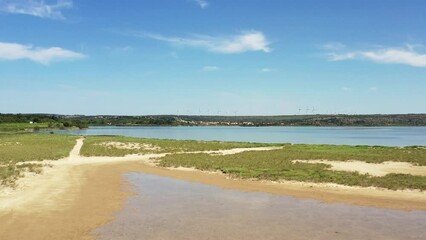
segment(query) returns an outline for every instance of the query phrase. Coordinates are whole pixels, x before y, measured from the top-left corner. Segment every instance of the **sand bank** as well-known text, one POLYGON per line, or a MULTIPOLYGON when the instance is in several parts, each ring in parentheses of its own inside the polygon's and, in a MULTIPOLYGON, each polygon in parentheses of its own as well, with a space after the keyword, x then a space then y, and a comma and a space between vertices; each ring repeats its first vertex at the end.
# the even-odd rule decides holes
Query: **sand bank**
POLYGON ((426 166, 416 166, 410 163, 406 162, 395 162, 389 161, 381 163, 370 163, 359 161, 340 161, 318 160, 296 160, 292 162, 315 163, 321 163, 331 165, 330 169, 338 171, 347 171, 358 172, 362 174, 369 174, 373 176, 384 176, 390 173, 407 174, 422 176, 426 176, 426 166))
POLYGON ((165 154, 135 155, 124 157, 80 157, 79 152, 84 140, 80 138, 68 158, 56 161, 45 161, 44 173, 39 175, 31 175, 18 181, 19 186, 16 190, 4 189, 0 190, 0 236, 5 239, 90 239, 94 238, 91 231, 95 228, 109 222, 122 207, 126 197, 133 193, 123 180, 122 175, 128 172, 142 172, 218 186, 229 189, 264 192, 275 194, 283 194, 301 198, 311 198, 326 202, 341 202, 376 207, 406 210, 426 210, 426 193, 412 190, 395 191, 373 188, 350 187, 333 184, 317 184, 283 181, 285 182, 257 181, 231 179, 222 174, 198 171, 189 169, 168 169, 156 167, 153 160, 165 154))

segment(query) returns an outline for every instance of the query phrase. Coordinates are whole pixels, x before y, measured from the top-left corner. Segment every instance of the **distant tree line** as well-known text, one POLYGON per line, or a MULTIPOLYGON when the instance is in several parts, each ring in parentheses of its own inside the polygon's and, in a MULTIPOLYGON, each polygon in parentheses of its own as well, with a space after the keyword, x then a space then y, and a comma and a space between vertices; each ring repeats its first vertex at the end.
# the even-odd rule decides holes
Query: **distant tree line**
POLYGON ((73 127, 82 128, 86 128, 89 126, 87 122, 77 118, 66 119, 62 115, 40 114, 0 114, 0 124, 3 123, 47 123, 49 128, 68 128, 73 127))
POLYGON ((403 114, 381 115, 294 115, 272 116, 187 116, 165 115, 143 116, 125 116, 103 115, 92 116, 76 115, 35 114, 0 114, 0 123, 48 123, 49 127, 56 128, 67 128, 72 127, 85 128, 89 126, 165 126, 192 125, 227 125, 250 126, 426 126, 426 114, 403 114))
POLYGON ((426 114, 399 114, 385 115, 378 114, 374 115, 294 115, 272 116, 182 116, 181 119, 188 121, 198 121, 224 122, 251 123, 256 126, 426 126, 426 114))

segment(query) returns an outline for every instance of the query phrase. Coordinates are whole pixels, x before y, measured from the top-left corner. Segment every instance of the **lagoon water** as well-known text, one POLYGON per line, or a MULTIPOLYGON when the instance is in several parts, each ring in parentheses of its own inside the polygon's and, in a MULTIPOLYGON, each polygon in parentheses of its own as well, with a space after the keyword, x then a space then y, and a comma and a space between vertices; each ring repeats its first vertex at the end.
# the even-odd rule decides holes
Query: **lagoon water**
MULTIPOLYGON (((377 240, 408 239, 426 239, 426 211, 403 211, 357 206, 339 203, 323 203, 310 199, 300 199, 287 196, 265 193, 228 190, 213 186, 143 173, 128 173, 124 176, 132 186, 136 194, 128 198, 123 209, 116 215, 113 221, 95 230, 94 234, 101 240, 158 239, 247 239, 264 239, 268 240, 283 239, 315 239, 319 240, 338 239, 373 239, 377 240)), ((281 143, 372 145, 402 146, 413 145, 426 145, 426 127, 373 127, 369 128, 353 127, 93 127, 83 130, 63 130, 59 132, 83 135, 120 135, 136 137, 170 139, 205 140, 238 141, 281 143)))
POLYGON ((79 130, 58 130, 58 132, 82 135, 119 135, 135 137, 190 140, 209 140, 232 141, 257 142, 274 143, 294 143, 317 144, 335 144, 358 145, 408 146, 415 145, 426 146, 426 127, 283 127, 279 126, 275 127, 245 127, 225 126, 189 127, 185 126, 173 127, 147 127, 143 126, 131 127, 119 127, 110 126, 106 127, 91 127, 87 129, 79 130))
POLYGON ((129 198, 124 208, 111 223, 103 226, 95 231, 99 239, 108 240, 151 239, 224 239, 318 239, 373 239, 378 240, 405 239, 426 239, 426 211, 401 211, 357 206, 346 204, 338 204, 322 203, 314 200, 302 199, 264 193, 245 192, 232 190, 164 177, 140 173, 128 173, 125 177, 133 186, 137 194, 129 198))

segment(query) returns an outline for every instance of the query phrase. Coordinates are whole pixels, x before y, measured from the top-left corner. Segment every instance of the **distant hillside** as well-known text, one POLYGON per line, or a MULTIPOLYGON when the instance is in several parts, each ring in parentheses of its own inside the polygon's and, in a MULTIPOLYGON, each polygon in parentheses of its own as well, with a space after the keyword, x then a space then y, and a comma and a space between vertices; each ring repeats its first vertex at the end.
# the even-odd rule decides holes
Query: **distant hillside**
POLYGON ((285 126, 426 126, 426 114, 396 114, 394 115, 294 115, 272 116, 195 116, 182 116, 181 118, 187 121, 191 121, 230 122, 236 122, 245 125, 242 123, 264 126, 276 125, 285 126))
POLYGON ((381 115, 294 115, 272 116, 179 116, 173 115, 139 116, 122 116, 100 115, 95 116, 73 115, 39 114, 0 114, 0 124, 9 123, 47 123, 49 127, 78 127, 83 128, 89 126, 106 126, 110 125, 117 126, 137 126, 141 125, 158 126, 174 126, 183 125, 198 126, 209 125, 232 126, 426 126, 426 114, 403 114, 381 115))

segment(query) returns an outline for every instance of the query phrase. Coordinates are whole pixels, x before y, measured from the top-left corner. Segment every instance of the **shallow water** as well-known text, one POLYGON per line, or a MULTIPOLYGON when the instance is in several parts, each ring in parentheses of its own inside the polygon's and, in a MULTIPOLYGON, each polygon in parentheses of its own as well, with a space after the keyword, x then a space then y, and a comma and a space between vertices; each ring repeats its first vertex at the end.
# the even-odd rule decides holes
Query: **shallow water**
POLYGON ((365 145, 400 146, 419 145, 426 146, 426 127, 279 127, 237 127, 233 126, 225 127, 221 126, 211 127, 188 127, 182 126, 180 127, 90 127, 89 129, 77 130, 57 130, 57 132, 84 135, 119 135, 135 137, 189 140, 209 140, 232 141, 254 142, 275 143, 294 143, 317 144, 332 144, 365 145))
POLYGON ((426 211, 402 211, 364 207, 345 204, 328 204, 306 199, 300 199, 279 195, 228 190, 217 187, 159 176, 140 173, 130 173, 125 176, 133 186, 137 194, 129 198, 124 208, 112 222, 94 231, 102 240, 119 239, 257 239, 385 239, 426 239, 426 211))

